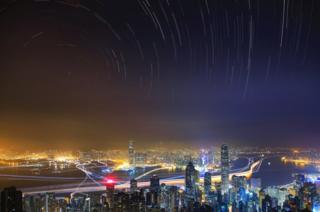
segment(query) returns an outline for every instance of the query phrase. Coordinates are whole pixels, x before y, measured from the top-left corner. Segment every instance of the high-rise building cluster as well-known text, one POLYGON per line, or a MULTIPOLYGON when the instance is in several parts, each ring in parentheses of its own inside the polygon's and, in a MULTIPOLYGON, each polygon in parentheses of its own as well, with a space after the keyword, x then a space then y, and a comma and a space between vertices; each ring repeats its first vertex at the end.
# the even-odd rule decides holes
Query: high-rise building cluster
POLYGON ((143 152, 136 152, 136 151, 134 147, 134 141, 130 140, 132 141, 129 141, 128 152, 129 164, 131 168, 135 168, 136 166, 140 167, 144 167, 147 163, 147 154, 143 152))
MULTIPOLYGON (((213 181, 213 173, 209 172, 202 173, 197 170, 191 161, 186 165, 185 172, 185 185, 182 187, 161 183, 161 179, 156 174, 149 177, 149 186, 140 187, 140 179, 131 178, 130 183, 130 188, 126 190, 115 190, 116 180, 111 179, 107 179, 105 183, 106 190, 97 192, 65 194, 46 193, 33 195, 27 195, 22 198, 22 192, 17 190, 13 187, 4 189, 1 193, 1 211, 7 212, 12 211, 18 212, 23 211, 30 212, 71 211, 97 212, 122 211, 134 212, 147 211, 216 211, 225 212, 229 211, 238 212, 249 212, 316 211, 320 211, 320 183, 312 181, 303 174, 297 174, 293 183, 285 186, 273 186, 262 188, 261 183, 261 179, 257 178, 248 179, 244 176, 238 176, 229 174, 230 169, 228 145, 221 145, 221 181, 217 182, 213 181)), ((135 150, 129 148, 129 153, 135 150)))

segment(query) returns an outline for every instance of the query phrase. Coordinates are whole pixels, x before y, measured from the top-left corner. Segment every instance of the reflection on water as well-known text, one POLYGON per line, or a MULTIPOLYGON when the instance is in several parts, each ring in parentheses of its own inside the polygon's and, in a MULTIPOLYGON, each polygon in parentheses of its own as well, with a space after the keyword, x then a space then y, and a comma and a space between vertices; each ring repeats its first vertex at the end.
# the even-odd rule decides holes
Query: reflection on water
MULTIPOLYGON (((290 183, 293 181, 292 173, 318 173, 318 168, 311 165, 306 165, 302 166, 298 164, 290 163, 284 163, 281 159, 281 157, 275 157, 264 160, 258 173, 254 173, 252 177, 261 178, 263 188, 264 187, 274 185, 282 185, 290 183)), ((28 187, 68 183, 78 183, 82 180, 52 181, 39 180, 34 181, 28 180, 20 180, 7 177, 0 177, 0 188, 14 185, 18 187, 28 187)), ((47 164, 37 168, 40 170, 40 175, 47 176, 77 177, 82 178, 84 177, 84 173, 79 170, 73 165, 65 167, 56 166, 60 171, 55 173, 55 166, 47 164)), ((0 174, 27 175, 38 175, 32 172, 33 168, 27 167, 21 168, 6 168, 2 167, 0 170, 0 174)), ((152 174, 157 174, 162 179, 172 177, 183 177, 185 173, 184 169, 178 169, 174 170, 161 170, 152 174)), ((248 163, 248 158, 240 158, 231 164, 231 170, 233 170, 245 167, 248 163)), ((124 171, 117 171, 112 174, 121 180, 128 180, 128 172, 124 171)), ((151 168, 147 168, 143 169, 137 169, 133 175, 137 176, 148 171, 151 168)), ((148 175, 141 180, 148 180, 150 176, 148 175)))
POLYGON ((261 178, 263 187, 274 185, 282 185, 287 184, 292 182, 294 178, 293 178, 292 174, 297 173, 318 173, 318 169, 314 166, 310 165, 300 166, 302 165, 296 165, 292 163, 284 163, 281 159, 280 157, 274 157, 276 158, 265 159, 262 164, 260 169, 259 172, 254 174, 253 177, 256 177, 261 178))
POLYGON ((3 164, 0 168, 0 189, 10 186, 15 186, 19 188, 42 186, 61 184, 72 183, 80 183, 85 176, 83 172, 76 168, 74 164, 62 163, 64 162, 51 163, 47 161, 39 161, 36 163, 21 163, 3 164), (31 179, 27 177, 20 177, 23 176, 33 176, 37 177, 39 176, 56 177, 60 177, 71 178, 71 179, 62 180, 48 179, 31 179), (80 179, 74 179, 72 178, 78 178, 80 179))

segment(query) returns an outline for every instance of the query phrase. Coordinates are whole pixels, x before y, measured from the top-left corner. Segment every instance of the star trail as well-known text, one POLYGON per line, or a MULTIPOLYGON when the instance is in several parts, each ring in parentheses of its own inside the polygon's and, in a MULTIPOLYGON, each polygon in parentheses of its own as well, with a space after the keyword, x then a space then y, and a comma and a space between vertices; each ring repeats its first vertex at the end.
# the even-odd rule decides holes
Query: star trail
POLYGON ((314 146, 319 138, 320 77, 319 72, 319 3, 314 0, 232 0, 228 1, 208 0, 135 0, 129 1, 83 0, 48 0, 20 1, 3 1, 0 7, 1 46, 0 75, 0 144, 17 149, 26 140, 33 147, 58 147, 66 145, 69 149, 75 144, 82 148, 94 146, 101 147, 108 145, 117 147, 131 139, 138 140, 147 145, 161 142, 179 144, 184 142, 205 144, 224 141, 247 144, 264 145, 268 144, 297 145, 305 142, 314 146))

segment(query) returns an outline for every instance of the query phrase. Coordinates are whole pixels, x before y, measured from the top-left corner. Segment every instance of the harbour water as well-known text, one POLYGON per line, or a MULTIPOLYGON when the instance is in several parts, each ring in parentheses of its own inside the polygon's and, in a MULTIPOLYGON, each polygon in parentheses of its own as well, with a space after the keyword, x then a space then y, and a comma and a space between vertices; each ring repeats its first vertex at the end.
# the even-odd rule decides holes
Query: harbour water
MULTIPOLYGON (((57 180, 48 178, 48 179, 45 178, 37 180, 32 180, 25 178, 17 178, 4 175, 8 174, 17 175, 32 175, 28 169, 29 168, 10 168, 6 169, 4 168, 0 169, 0 186, 1 188, 14 185, 15 186, 23 188, 24 187, 34 187, 58 184, 75 184, 80 183, 85 176, 81 171, 77 169, 73 166, 66 168, 60 173, 56 173, 52 174, 49 169, 50 168, 45 166, 40 169, 41 171, 39 176, 41 177, 42 175, 52 177, 58 177, 57 180), (65 179, 58 179, 58 178, 67 178, 65 179)), ((310 165, 303 166, 290 163, 285 163, 281 161, 281 157, 272 157, 264 159, 258 172, 254 173, 252 177, 261 179, 262 185, 263 187, 281 185, 287 184, 293 182, 293 173, 318 173, 320 174, 319 170, 317 167, 310 165)), ((161 178, 180 177, 184 177, 184 170, 179 170, 172 171, 165 170, 161 170, 155 173, 161 178)), ((243 157, 233 162, 231 169, 237 169, 245 167, 248 163, 248 159, 243 157)), ((123 172, 113 173, 120 178, 126 179, 127 174, 123 172)), ((150 176, 146 176, 140 180, 147 181, 150 176)))
POLYGON ((251 176, 254 177, 261 178, 262 184, 263 187, 272 186, 283 185, 291 183, 294 179, 293 174, 298 173, 320 173, 318 168, 312 165, 306 165, 304 166, 300 165, 296 165, 292 163, 285 163, 281 161, 281 157, 274 157, 272 158, 266 158, 263 162, 261 166, 259 171, 251 176))

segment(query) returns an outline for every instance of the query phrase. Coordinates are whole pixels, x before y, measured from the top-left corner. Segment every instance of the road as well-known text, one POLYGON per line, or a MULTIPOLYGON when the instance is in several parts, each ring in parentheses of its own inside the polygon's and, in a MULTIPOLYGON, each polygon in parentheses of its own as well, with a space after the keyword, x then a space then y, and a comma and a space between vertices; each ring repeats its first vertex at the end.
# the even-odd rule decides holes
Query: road
MULTIPOLYGON (((25 195, 32 195, 42 193, 52 192, 57 194, 82 193, 92 192, 103 191, 107 188, 104 186, 93 185, 93 186, 80 187, 74 186, 63 188, 56 188, 53 186, 44 187, 43 186, 41 190, 35 190, 31 189, 23 191, 24 196, 25 195)), ((257 160, 259 161, 253 162, 247 170, 242 170, 231 173, 230 173, 229 177, 231 178, 235 175, 240 176, 245 176, 249 178, 253 173, 258 171, 262 162, 262 160, 257 160)), ((160 180, 160 183, 164 183, 167 185, 183 186, 185 182, 184 177, 176 179, 169 178, 160 180)), ((115 189, 129 189, 130 187, 130 183, 131 182, 127 181, 126 182, 122 182, 116 185, 115 184, 115 189)), ((138 182, 138 187, 147 187, 151 184, 147 181, 145 182, 138 182)), ((221 176, 219 175, 212 176, 212 182, 217 182, 221 180, 221 176)), ((204 182, 203 181, 203 177, 200 178, 200 183, 204 182)), ((145 176, 145 172, 143 175, 145 176)))

